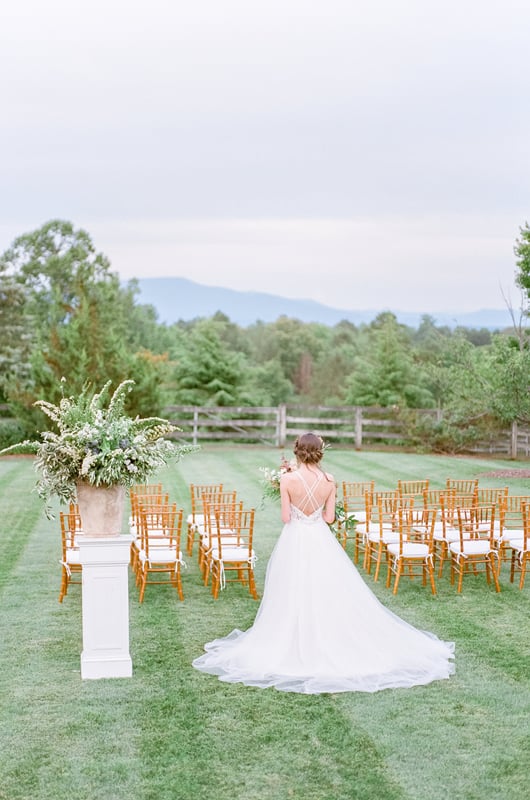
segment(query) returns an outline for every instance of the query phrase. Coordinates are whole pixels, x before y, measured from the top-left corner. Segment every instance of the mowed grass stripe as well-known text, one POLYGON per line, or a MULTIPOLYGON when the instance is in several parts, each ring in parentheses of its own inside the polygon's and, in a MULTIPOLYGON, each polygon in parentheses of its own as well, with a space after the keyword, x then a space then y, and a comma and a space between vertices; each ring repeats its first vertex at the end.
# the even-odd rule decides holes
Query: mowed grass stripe
POLYGON ((23 552, 33 528, 42 513, 42 504, 32 491, 35 484, 35 474, 29 460, 13 457, 0 460, 0 545, 2 549, 2 557, 0 561, 0 596, 10 581, 10 574, 23 552))
POLYGON ((37 522, 30 533, 23 552, 10 576, 10 587, 2 599, 2 645, 0 649, 0 671, 2 675, 2 713, 0 718, 2 789, 9 800, 44 798, 61 800, 75 796, 86 800, 134 796, 134 776, 131 772, 131 751, 135 752, 136 726, 130 701, 135 695, 135 685, 126 681, 80 681, 80 654, 82 647, 80 586, 72 586, 63 604, 57 602, 60 579, 60 536, 57 520, 47 520, 42 513, 42 502, 37 498, 29 497, 28 505, 36 504, 29 516, 37 515, 37 522))
MULTIPOLYGON (((516 678, 528 651, 525 636, 529 591, 509 587, 505 575, 500 596, 481 577, 465 579, 463 596, 457 597, 446 572, 435 599, 416 582, 404 581, 396 597, 367 576, 367 583, 388 607, 417 626, 457 642, 457 672, 453 679, 407 690, 311 697, 225 684, 193 670, 191 663, 209 639, 252 624, 258 606, 243 587, 231 584, 216 603, 201 584, 195 554, 184 574, 185 602, 180 604, 172 588, 149 587, 142 607, 131 577, 130 626, 134 674, 132 680, 80 681, 81 619, 80 588, 72 587, 62 606, 58 604, 60 538, 58 521, 49 522, 42 516, 42 503, 31 491, 35 476, 28 463, 26 509, 36 520, 10 573, 8 591, 2 596, 0 658, 1 800, 59 800, 73 796, 94 799, 198 798, 280 800, 284 798, 434 800, 445 797, 520 800, 527 797, 529 721, 528 683, 516 678)), ((164 472, 172 498, 189 510, 188 483, 223 481, 257 509, 258 589, 262 591, 266 560, 281 530, 278 506, 269 502, 262 510, 259 465, 277 466, 280 453, 266 448, 207 447, 164 472)), ((326 466, 338 479, 365 472, 364 456, 369 456, 377 485, 404 476, 423 477, 422 458, 407 454, 369 454, 331 449, 326 455, 326 466), (385 467, 377 478, 377 463, 385 467)), ((514 467, 513 462, 466 459, 469 473, 514 467)), ((454 461, 441 456, 427 476, 443 485, 454 461)), ((0 523, 3 541, 10 526, 9 501, 0 523)), ((0 461, 0 482, 7 474, 0 461)))

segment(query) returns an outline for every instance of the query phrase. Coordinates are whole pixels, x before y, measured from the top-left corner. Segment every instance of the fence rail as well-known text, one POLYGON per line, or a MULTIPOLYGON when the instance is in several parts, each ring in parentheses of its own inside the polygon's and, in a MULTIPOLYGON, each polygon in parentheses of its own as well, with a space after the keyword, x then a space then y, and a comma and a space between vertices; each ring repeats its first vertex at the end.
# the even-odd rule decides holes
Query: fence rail
MULTIPOLYGON (((280 405, 276 407, 219 407, 169 406, 163 412, 180 430, 176 436, 180 440, 195 444, 208 441, 259 442, 282 448, 289 441, 308 430, 316 429, 325 439, 352 445, 359 450, 371 444, 407 444, 407 435, 404 424, 393 408, 349 406, 332 407, 324 406, 300 406, 280 405)), ((473 444, 467 452, 476 454, 504 456, 509 458, 530 457, 530 429, 521 428, 516 423, 489 440, 473 444)), ((429 409, 417 411, 418 415, 440 416, 440 412, 429 409)))

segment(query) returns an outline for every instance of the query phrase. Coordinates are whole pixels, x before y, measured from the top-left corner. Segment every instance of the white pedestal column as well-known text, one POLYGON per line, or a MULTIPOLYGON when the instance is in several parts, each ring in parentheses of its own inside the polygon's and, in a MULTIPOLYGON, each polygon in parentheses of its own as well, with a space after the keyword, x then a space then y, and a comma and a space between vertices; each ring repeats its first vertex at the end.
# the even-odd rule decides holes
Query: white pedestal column
POLYGON ((129 651, 128 568, 132 536, 122 535, 117 537, 101 538, 79 537, 80 560, 82 565, 82 608, 83 650, 81 654, 81 679, 88 679, 132 677, 132 662, 129 651))

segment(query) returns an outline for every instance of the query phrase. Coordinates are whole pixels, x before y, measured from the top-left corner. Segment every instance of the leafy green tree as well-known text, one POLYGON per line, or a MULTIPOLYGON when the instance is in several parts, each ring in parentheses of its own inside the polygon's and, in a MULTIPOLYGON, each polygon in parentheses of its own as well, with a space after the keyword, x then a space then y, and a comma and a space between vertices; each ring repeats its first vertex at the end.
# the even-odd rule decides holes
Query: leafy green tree
POLYGON ((252 355, 257 363, 263 363, 274 359, 280 363, 284 375, 294 386, 297 393, 303 396, 309 392, 312 381, 314 364, 320 356, 325 346, 326 327, 312 323, 305 323, 282 315, 276 322, 268 324, 258 323, 249 329, 249 338, 252 343, 252 355))
POLYGON ((530 227, 527 221, 520 229, 520 235, 514 247, 516 258, 517 271, 516 276, 516 283, 526 292, 527 300, 527 304, 530 294, 530 227))
POLYGON ((394 314, 388 312, 379 315, 370 326, 369 344, 364 353, 356 358, 354 370, 347 381, 346 398, 347 404, 356 405, 402 406, 414 408, 431 407, 435 404, 427 383, 427 376, 415 360, 411 348, 411 340, 410 333, 406 327, 399 324, 394 314))
MULTIPOLYGON (((37 425, 42 423, 32 406, 36 398, 57 402, 61 376, 66 376, 72 391, 81 392, 85 383, 103 384, 110 380, 116 386, 125 379, 139 380, 145 386, 145 371, 150 369, 153 382, 158 385, 156 364, 135 353, 141 349, 131 330, 140 312, 133 313, 136 288, 134 284, 122 288, 117 274, 111 272, 108 259, 96 250, 88 234, 82 230, 76 230, 70 221, 52 220, 37 230, 19 237, 0 258, 1 270, 20 286, 24 297, 23 315, 31 321, 33 336, 29 360, 30 368, 28 378, 8 385, 7 394, 17 413, 37 425)), ((157 414, 160 406, 153 407, 153 391, 147 396, 139 390, 132 395, 130 413, 157 414)))
POLYGON ((221 341, 216 324, 211 320, 200 320, 192 329, 186 341, 186 347, 175 367, 174 376, 176 383, 175 402, 179 404, 204 406, 211 405, 227 406, 241 403, 246 397, 242 390, 245 372, 242 359, 239 355, 228 350, 221 341))
POLYGON ((279 362, 275 358, 267 362, 248 369, 245 387, 252 404, 262 406, 276 406, 282 403, 292 402, 294 395, 294 386, 285 376, 279 362))
POLYGON ((30 372, 31 324, 25 313, 25 297, 24 288, 15 279, 12 275, 8 275, 0 262, 0 390, 5 393, 12 384, 24 381, 28 379, 30 372))

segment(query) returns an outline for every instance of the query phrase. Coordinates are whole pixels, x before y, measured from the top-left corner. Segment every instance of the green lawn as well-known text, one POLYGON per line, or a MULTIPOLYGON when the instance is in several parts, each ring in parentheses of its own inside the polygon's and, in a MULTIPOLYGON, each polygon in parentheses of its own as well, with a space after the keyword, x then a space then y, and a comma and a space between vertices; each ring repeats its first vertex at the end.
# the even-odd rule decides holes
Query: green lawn
MULTIPOLYGON (((201 584, 195 558, 189 560, 183 577, 185 601, 180 603, 173 589, 148 586, 144 603, 139 606, 133 580, 130 584, 130 630, 133 679, 90 681, 80 680, 81 622, 80 587, 72 586, 62 605, 58 604, 60 541, 58 522, 45 519, 40 499, 32 491, 35 479, 30 459, 0 459, 0 800, 203 800, 352 800, 526 800, 530 793, 530 578, 522 591, 510 584, 504 566, 499 596, 480 576, 466 578, 462 595, 458 597, 446 576, 438 582, 438 596, 404 578, 397 597, 367 576, 367 580, 384 604, 414 625, 456 642, 456 676, 428 686, 366 694, 303 696, 228 684, 193 670, 190 665, 207 640, 250 625, 258 607, 241 586, 229 585, 216 603, 201 584)), ((446 477, 479 477, 481 486, 509 485, 512 494, 530 494, 529 478, 495 478, 485 473, 530 466, 506 461, 331 449, 326 453, 326 466, 339 481, 374 479, 378 489, 393 488, 398 478, 430 478, 433 488, 442 487, 446 477)), ((226 488, 235 488, 246 504, 260 506, 259 466, 277 466, 280 454, 270 448, 207 446, 159 475, 173 497, 188 510, 188 483, 223 481, 226 488)), ((262 588, 266 562, 280 529, 279 509, 270 503, 257 511, 256 539, 258 591, 262 588)))

